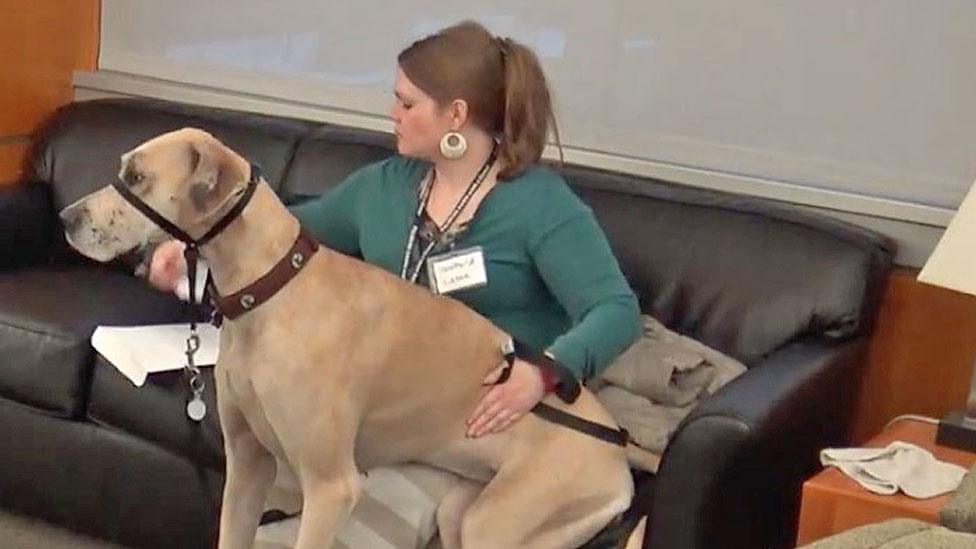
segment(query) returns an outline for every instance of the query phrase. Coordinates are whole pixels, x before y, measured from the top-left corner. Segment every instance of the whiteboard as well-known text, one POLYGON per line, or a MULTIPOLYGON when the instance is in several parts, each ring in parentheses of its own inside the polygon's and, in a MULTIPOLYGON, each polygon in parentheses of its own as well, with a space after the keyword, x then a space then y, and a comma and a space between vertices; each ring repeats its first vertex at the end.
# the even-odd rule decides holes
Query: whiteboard
POLYGON ((494 32, 523 41, 538 52, 553 89, 563 144, 577 149, 678 166, 954 210, 976 177, 976 3, 971 0, 831 0, 809 1, 741 0, 731 3, 714 0, 561 0, 449 2, 429 0, 296 0, 273 2, 253 0, 102 0, 101 69, 384 117, 390 106, 395 57, 410 41, 464 18, 476 18, 494 32))

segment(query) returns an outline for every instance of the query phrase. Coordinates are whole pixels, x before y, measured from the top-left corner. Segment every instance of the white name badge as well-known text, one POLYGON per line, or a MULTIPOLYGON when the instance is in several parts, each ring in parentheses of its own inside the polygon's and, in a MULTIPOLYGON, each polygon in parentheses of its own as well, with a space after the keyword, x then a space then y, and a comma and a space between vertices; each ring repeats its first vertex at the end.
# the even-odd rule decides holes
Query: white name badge
POLYGON ((482 248, 478 246, 430 257, 427 261, 427 272, 432 292, 439 294, 446 294, 461 290, 475 288, 487 285, 487 277, 482 248))

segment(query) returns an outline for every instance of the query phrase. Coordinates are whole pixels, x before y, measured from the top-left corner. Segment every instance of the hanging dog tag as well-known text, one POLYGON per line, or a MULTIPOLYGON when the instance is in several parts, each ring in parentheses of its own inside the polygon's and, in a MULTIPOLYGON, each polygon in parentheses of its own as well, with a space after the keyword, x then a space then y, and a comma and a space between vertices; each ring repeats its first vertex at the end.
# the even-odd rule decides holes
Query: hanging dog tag
POLYGON ((206 415, 207 408, 205 403, 199 395, 195 395, 186 405, 186 412, 188 417, 194 421, 200 422, 206 415))

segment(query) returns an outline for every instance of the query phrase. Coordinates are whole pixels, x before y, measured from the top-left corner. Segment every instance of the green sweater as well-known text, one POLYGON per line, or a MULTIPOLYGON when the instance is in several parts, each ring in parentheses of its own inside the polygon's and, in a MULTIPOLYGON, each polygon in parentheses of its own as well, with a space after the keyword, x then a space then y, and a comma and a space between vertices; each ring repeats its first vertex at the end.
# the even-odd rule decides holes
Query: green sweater
MULTIPOLYGON (((604 368, 636 339, 639 332, 639 312, 636 298, 627 283, 591 210, 576 197, 557 173, 535 166, 511 181, 499 182, 481 202, 475 216, 454 241, 454 250, 482 246, 489 285, 450 294, 526 344, 551 351, 556 358, 582 378, 589 378, 604 368)), ((306 229, 328 247, 349 255, 356 255, 399 276, 407 237, 418 205, 418 187, 431 166, 421 161, 396 156, 357 170, 333 190, 291 209, 306 229)))

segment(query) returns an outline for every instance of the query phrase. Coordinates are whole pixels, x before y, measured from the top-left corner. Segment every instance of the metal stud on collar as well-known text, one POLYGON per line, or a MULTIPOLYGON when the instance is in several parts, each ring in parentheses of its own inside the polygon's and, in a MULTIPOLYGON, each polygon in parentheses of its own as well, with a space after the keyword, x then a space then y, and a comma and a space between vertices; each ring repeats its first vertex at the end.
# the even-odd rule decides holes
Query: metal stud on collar
POLYGON ((251 294, 246 294, 240 297, 240 302, 241 306, 245 309, 249 309, 253 307, 255 303, 255 297, 251 294))
POLYGON ((297 252, 292 255, 291 260, 291 264, 293 268, 297 269, 301 268, 302 265, 305 260, 304 256, 301 252, 297 252))

